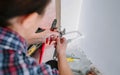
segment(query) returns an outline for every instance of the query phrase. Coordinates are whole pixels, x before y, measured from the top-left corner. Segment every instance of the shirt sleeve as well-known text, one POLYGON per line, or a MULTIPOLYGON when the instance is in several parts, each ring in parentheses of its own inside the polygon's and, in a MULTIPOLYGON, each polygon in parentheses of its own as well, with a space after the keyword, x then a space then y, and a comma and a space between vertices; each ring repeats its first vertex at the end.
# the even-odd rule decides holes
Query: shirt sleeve
POLYGON ((8 58, 7 59, 9 60, 5 61, 2 62, 7 65, 3 66, 4 67, 9 68, 6 70, 8 70, 7 72, 4 68, 3 70, 3 72, 2 70, 3 74, 16 75, 59 75, 58 72, 58 70, 56 69, 51 69, 51 67, 49 65, 45 64, 40 64, 36 63, 35 59, 34 59, 31 57, 25 55, 27 54, 21 53, 22 54, 16 53, 12 54, 7 55, 7 58, 5 55, 4 59, 8 58))

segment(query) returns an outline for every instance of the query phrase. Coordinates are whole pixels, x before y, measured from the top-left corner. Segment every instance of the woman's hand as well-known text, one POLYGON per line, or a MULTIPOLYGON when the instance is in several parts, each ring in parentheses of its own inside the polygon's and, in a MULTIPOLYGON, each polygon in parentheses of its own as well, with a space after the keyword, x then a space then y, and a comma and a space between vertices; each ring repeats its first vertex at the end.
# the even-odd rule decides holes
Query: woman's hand
POLYGON ((47 38, 52 37, 57 38, 59 35, 60 34, 56 31, 52 31, 47 29, 42 32, 38 33, 34 33, 29 40, 29 43, 27 44, 33 44, 43 42, 41 43, 45 43, 46 39, 47 38))
POLYGON ((57 39, 57 43, 56 48, 57 48, 57 52, 58 56, 60 54, 65 54, 67 45, 66 39, 64 37, 62 38, 58 37, 57 39))
POLYGON ((58 64, 59 74, 62 75, 73 75, 72 70, 70 68, 66 59, 66 51, 67 43, 65 38, 57 38, 57 47, 56 45, 57 51, 58 60, 58 64))

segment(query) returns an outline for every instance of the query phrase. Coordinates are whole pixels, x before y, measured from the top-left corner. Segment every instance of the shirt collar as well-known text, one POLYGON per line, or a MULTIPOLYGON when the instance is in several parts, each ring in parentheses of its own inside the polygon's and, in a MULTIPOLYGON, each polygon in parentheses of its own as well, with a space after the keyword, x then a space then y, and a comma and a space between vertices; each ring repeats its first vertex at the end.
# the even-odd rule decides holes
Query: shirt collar
POLYGON ((12 50, 19 51, 20 50, 26 53, 27 51, 27 46, 28 48, 27 43, 24 38, 19 35, 18 33, 6 27, 2 28, 4 27, 0 27, 0 50, 12 50))

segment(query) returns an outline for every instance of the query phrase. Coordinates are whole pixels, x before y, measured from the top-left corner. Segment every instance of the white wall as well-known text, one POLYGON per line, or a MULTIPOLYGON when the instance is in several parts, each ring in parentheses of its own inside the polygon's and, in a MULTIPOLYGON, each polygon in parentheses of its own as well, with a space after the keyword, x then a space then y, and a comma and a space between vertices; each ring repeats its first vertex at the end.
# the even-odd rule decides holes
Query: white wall
POLYGON ((83 0, 82 8, 81 12, 80 17, 79 31, 83 33, 85 37, 85 38, 81 40, 80 44, 82 48, 90 59, 91 59, 94 64, 98 66, 98 67, 104 74, 105 75, 120 75, 120 0, 83 0))
POLYGON ((62 19, 62 26, 67 27, 69 31, 76 30, 78 26, 79 28, 78 30, 85 36, 83 40, 82 38, 80 42, 81 47, 84 51, 86 53, 87 57, 91 59, 91 60, 101 71, 105 75, 120 75, 119 73, 120 69, 120 0, 83 0, 81 12, 80 9, 80 1, 82 0, 62 0, 62 13, 61 11, 62 19), (78 25, 79 23, 79 27, 78 25))
POLYGON ((81 5, 80 4, 81 0, 61 0, 61 22, 62 28, 66 28, 67 33, 68 32, 78 30, 79 21, 80 11, 80 7, 81 5))

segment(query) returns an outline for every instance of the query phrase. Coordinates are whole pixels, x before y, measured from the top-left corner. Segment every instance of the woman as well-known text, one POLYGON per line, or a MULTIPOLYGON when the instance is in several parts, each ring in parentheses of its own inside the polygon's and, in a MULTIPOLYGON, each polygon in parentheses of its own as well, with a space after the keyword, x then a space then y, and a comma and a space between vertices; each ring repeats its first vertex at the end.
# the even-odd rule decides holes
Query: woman
MULTIPOLYGON (((40 42, 44 42, 46 38, 50 37, 51 36, 57 37, 58 35, 58 33, 54 31, 46 30, 40 33, 35 33, 37 29, 42 21, 41 20, 44 15, 45 9, 48 4, 49 4, 50 0, 0 0, 0 75, 58 75, 58 71, 55 69, 51 69, 51 67, 49 65, 45 64, 37 64, 35 60, 26 54, 28 45, 40 42)), ((72 73, 67 63, 66 58, 65 52, 66 48, 66 42, 65 38, 60 38, 58 37, 56 43, 57 41, 56 49, 57 47, 58 62, 59 74, 62 75, 72 75, 72 73)))

